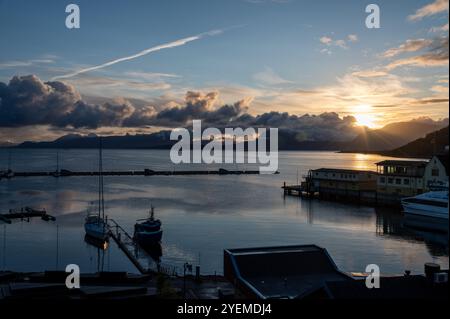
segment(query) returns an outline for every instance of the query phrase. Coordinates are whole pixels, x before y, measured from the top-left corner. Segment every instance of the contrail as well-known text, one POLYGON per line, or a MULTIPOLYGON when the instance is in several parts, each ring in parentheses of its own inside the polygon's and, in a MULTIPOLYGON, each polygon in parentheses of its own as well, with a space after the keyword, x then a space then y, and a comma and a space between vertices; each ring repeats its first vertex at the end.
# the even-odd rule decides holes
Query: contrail
POLYGON ((213 30, 193 36, 184 38, 174 41, 149 48, 132 55, 120 58, 98 65, 79 70, 75 72, 63 75, 53 77, 52 80, 62 79, 67 78, 73 77, 77 75, 91 71, 100 69, 122 62, 134 59, 160 50, 172 48, 184 45, 188 43, 202 38, 208 36, 213 36, 218 35, 224 32, 224 29, 216 29, 218 30, 213 30))

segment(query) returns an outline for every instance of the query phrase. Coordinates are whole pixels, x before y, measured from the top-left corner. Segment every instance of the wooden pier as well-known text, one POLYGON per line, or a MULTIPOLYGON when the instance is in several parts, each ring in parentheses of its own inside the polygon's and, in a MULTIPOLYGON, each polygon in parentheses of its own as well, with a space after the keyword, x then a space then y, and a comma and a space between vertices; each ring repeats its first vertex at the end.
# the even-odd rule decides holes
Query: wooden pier
POLYGON ((47 214, 46 210, 38 210, 28 207, 24 207, 26 208, 22 208, 19 210, 11 210, 7 213, 3 214, 0 214, 0 221, 4 222, 5 223, 11 224, 12 220, 15 219, 28 220, 29 222, 29 219, 35 217, 39 217, 43 220, 48 221, 54 221, 57 219, 56 218, 48 214, 47 214))
POLYGON ((118 246, 125 254, 128 258, 138 270, 141 274, 162 273, 169 276, 175 276, 177 275, 175 267, 165 265, 161 265, 161 263, 157 263, 157 269, 150 269, 143 265, 139 259, 139 254, 144 254, 147 259, 152 257, 146 253, 145 249, 141 248, 140 246, 127 231, 122 228, 116 221, 112 219, 107 219, 108 231, 108 235, 115 241, 118 246))
MULTIPOLYGON (((174 170, 170 171, 166 170, 161 171, 157 171, 149 169, 143 169, 145 170, 129 171, 103 171, 102 176, 171 176, 194 175, 256 175, 260 173, 259 170, 228 170, 224 169, 212 170, 174 170)), ((62 169, 62 170, 51 172, 44 171, 36 172, 12 172, 0 174, 0 179, 11 179, 17 177, 63 177, 86 176, 97 176, 100 174, 95 171, 71 171, 62 169)))
POLYGON ((319 194, 311 187, 308 187, 303 183, 299 185, 288 185, 284 182, 283 186, 281 187, 284 191, 284 195, 288 195, 302 197, 313 197, 319 194))
POLYGON ((119 248, 123 251, 133 264, 139 271, 139 272, 143 274, 147 274, 148 270, 141 264, 136 256, 137 249, 139 248, 134 240, 117 222, 112 219, 108 219, 108 233, 111 238, 115 241, 119 248))

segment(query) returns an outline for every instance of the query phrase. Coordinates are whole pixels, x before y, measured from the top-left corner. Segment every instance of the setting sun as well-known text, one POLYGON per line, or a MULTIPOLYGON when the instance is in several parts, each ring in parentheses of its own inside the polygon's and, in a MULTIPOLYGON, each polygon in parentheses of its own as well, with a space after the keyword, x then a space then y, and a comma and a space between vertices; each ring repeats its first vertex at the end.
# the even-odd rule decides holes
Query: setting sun
POLYGON ((370 128, 372 128, 377 127, 375 123, 376 119, 374 115, 370 113, 372 106, 367 104, 361 104, 359 105, 358 105, 353 108, 354 116, 357 120, 356 124, 360 126, 366 126, 370 128))
POLYGON ((376 124, 374 122, 375 120, 373 115, 369 114, 355 114, 354 117, 355 117, 357 121, 356 124, 360 126, 366 126, 370 128, 372 128, 376 127, 376 124))

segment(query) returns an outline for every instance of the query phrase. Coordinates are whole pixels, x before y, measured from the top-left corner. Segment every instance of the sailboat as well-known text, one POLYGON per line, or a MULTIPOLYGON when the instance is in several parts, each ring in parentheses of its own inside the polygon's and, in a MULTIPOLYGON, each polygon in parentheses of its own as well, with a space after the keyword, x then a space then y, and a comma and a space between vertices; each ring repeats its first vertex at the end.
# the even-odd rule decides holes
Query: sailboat
POLYGON ((8 166, 7 170, 0 173, 0 178, 3 177, 9 179, 13 177, 14 177, 14 173, 11 168, 11 159, 12 155, 11 152, 11 148, 9 148, 8 151, 8 166))
POLYGON ((99 186, 98 211, 96 214, 92 214, 89 210, 85 222, 85 231, 87 235, 99 240, 104 241, 108 240, 107 225, 107 221, 105 217, 104 200, 104 188, 103 175, 102 152, 102 141, 100 137, 99 158, 99 186))
POLYGON ((57 150, 56 157, 56 171, 51 174, 55 177, 60 177, 61 175, 61 173, 59 167, 59 150, 57 150))

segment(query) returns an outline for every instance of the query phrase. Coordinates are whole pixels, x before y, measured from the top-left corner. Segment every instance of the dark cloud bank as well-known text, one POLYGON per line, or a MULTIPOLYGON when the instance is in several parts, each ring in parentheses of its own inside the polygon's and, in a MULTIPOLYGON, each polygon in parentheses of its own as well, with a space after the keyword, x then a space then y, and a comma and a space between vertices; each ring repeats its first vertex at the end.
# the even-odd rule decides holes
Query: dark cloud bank
POLYGON ((53 128, 94 129, 105 126, 131 128, 152 126, 165 127, 183 127, 190 126, 191 119, 201 119, 204 127, 272 127, 279 128, 279 132, 297 141, 346 141, 357 135, 360 131, 354 126, 355 118, 351 116, 340 118, 337 113, 325 113, 318 115, 305 115, 301 116, 291 115, 287 113, 271 112, 255 116, 248 114, 247 109, 251 100, 245 99, 235 103, 215 107, 218 97, 218 92, 213 92, 205 94, 198 92, 187 92, 184 105, 166 108, 157 112, 160 107, 150 106, 135 106, 129 100, 121 99, 101 104, 87 103, 72 85, 60 81, 44 82, 34 75, 13 77, 8 84, 0 82, 0 127, 16 128, 32 125, 48 125, 53 128))

